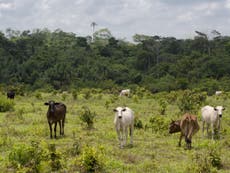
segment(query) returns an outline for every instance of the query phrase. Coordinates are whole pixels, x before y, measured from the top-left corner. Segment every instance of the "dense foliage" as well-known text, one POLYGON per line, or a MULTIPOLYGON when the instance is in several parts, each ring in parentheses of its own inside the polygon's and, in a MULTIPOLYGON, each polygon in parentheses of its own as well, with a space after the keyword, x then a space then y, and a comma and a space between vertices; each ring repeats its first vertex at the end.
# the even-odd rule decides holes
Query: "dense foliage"
POLYGON ((201 34, 191 39, 178 39, 170 37, 135 35, 134 38, 135 43, 126 42, 126 41, 114 38, 107 28, 95 32, 93 38, 89 36, 84 37, 78 36, 73 33, 68 33, 58 29, 52 32, 47 29, 38 29, 31 31, 17 31, 9 29, 4 33, 0 31, 0 83, 14 86, 21 85, 31 90, 43 88, 67 90, 76 87, 109 88, 119 86, 133 86, 140 85, 148 89, 153 92, 162 91, 167 91, 181 89, 192 89, 196 88, 202 91, 207 91, 211 94, 216 90, 230 90, 229 82, 230 80, 230 36, 225 36, 217 35, 211 38, 205 37, 201 34))

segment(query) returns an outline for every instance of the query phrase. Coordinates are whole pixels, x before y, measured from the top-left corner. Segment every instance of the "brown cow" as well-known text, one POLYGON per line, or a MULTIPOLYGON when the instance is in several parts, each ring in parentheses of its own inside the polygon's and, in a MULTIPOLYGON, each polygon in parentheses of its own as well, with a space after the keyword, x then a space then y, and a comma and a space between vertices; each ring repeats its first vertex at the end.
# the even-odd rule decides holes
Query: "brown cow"
POLYGON ((59 103, 52 101, 50 101, 43 104, 50 106, 49 107, 47 113, 47 119, 49 124, 50 132, 50 138, 52 138, 52 126, 53 122, 55 124, 54 129, 54 136, 56 139, 56 130, 57 122, 59 122, 60 131, 60 135, 64 135, 64 126, 66 111, 66 107, 63 103, 59 103))
POLYGON ((185 140, 187 149, 191 149, 192 137, 199 129, 199 125, 196 116, 188 113, 187 113, 182 116, 181 120, 173 121, 170 124, 169 128, 169 132, 170 134, 172 133, 181 132, 181 133, 178 145, 181 146, 181 142, 183 135, 185 138, 185 140))

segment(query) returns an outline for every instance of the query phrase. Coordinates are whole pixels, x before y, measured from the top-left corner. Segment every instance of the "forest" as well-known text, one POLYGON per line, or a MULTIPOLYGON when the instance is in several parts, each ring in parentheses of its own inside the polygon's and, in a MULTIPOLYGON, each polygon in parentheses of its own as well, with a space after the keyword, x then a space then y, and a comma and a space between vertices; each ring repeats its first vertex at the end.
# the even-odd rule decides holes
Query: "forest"
POLYGON ((173 37, 150 36, 139 34, 133 35, 133 42, 129 42, 124 39, 116 39, 107 28, 95 31, 92 36, 77 36, 76 34, 65 32, 60 29, 53 31, 46 29, 38 29, 21 31, 17 31, 9 28, 4 32, 0 32, 0 82, 2 87, 21 88, 24 90, 33 91, 39 89, 47 91, 53 90, 69 90, 72 88, 99 88, 104 89, 129 87, 134 88, 138 86, 144 87, 153 93, 164 91, 191 89, 195 89, 199 91, 205 91, 211 95, 217 90, 230 91, 230 36, 223 36, 218 32, 214 30, 209 35, 195 30, 196 36, 192 39, 177 39, 173 37))

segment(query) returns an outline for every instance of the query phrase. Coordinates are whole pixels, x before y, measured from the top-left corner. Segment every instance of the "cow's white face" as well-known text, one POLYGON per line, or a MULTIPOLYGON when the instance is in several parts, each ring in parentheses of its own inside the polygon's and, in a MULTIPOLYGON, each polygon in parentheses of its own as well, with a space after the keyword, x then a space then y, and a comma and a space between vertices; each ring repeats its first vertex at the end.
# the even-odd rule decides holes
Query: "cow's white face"
POLYGON ((122 114, 125 110, 126 112, 126 108, 118 107, 115 109, 114 108, 114 112, 116 112, 117 118, 121 119, 122 118, 122 114))
POLYGON ((217 114, 221 119, 222 116, 222 112, 226 109, 222 106, 217 106, 213 109, 217 112, 217 114))

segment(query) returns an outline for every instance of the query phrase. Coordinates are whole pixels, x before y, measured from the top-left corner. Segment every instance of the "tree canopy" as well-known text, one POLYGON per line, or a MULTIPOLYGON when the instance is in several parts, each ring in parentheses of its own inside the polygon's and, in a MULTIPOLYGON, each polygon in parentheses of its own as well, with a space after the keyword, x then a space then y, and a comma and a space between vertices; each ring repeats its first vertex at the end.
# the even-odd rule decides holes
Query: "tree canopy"
POLYGON ((139 85, 148 89, 153 92, 183 89, 192 89, 197 88, 201 90, 206 90, 211 88, 211 91, 217 90, 230 90, 229 82, 230 78, 230 36, 222 36, 218 31, 212 33, 216 36, 209 38, 207 34, 196 31, 197 35, 192 39, 177 39, 173 37, 149 36, 138 34, 134 36, 134 43, 115 38, 107 28, 94 32, 94 39, 89 36, 84 37, 58 29, 52 32, 47 29, 38 29, 31 31, 15 31, 11 29, 7 29, 5 33, 0 32, 0 81, 2 85, 25 85, 31 90, 43 88, 49 88, 66 90, 72 87, 82 87, 109 88, 118 86, 125 87, 135 85, 139 85))

